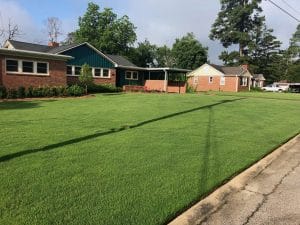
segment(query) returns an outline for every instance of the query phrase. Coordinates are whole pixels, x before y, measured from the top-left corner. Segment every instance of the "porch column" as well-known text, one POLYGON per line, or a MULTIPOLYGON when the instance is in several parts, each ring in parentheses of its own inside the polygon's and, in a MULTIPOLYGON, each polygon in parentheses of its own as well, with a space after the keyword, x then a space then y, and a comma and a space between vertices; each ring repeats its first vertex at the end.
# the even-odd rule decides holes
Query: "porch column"
POLYGON ((168 74, 167 70, 164 70, 165 74, 164 81, 164 91, 167 92, 168 80, 168 74))

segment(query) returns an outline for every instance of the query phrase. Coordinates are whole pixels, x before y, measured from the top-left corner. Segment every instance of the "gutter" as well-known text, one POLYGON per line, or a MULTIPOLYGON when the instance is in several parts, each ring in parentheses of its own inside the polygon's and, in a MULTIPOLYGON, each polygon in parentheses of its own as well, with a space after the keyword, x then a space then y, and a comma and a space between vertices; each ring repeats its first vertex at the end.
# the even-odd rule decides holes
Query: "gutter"
POLYGON ((4 48, 0 48, 0 54, 10 56, 14 56, 29 57, 39 59, 54 59, 63 61, 67 61, 74 58, 75 57, 70 56, 53 54, 49 53, 37 52, 33 51, 21 50, 13 50, 4 48))

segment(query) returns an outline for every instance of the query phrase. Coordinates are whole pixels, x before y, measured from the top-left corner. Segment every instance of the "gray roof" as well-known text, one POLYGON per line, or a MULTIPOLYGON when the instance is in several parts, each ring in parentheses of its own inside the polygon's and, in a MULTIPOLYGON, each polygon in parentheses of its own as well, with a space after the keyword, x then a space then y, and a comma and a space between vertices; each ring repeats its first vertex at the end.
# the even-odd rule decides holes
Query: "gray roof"
POLYGON ((253 74, 253 79, 258 80, 265 81, 266 80, 263 74, 253 74))
POLYGON ((137 67, 137 66, 124 57, 122 56, 116 55, 104 54, 119 66, 130 67, 137 67))
POLYGON ((58 47, 54 47, 50 48, 51 49, 47 51, 50 53, 51 53, 55 54, 60 53, 75 47, 81 44, 76 43, 72 43, 74 44, 62 45, 58 47))
POLYGON ((9 40, 9 43, 11 43, 15 49, 20 50, 31 51, 42 52, 46 53, 47 52, 52 48, 46 45, 35 44, 31 43, 21 42, 22 41, 9 40))
POLYGON ((209 65, 213 67, 214 67, 214 68, 223 73, 226 75, 239 75, 246 71, 240 66, 231 67, 223 66, 212 64, 209 65))

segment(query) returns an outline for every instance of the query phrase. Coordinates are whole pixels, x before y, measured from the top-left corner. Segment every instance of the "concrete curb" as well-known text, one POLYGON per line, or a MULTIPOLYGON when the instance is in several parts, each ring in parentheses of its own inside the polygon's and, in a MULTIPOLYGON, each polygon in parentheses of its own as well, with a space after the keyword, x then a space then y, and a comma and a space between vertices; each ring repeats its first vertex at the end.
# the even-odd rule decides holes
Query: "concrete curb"
POLYGON ((247 185, 248 181, 256 177, 265 169, 276 159, 283 153, 296 143, 300 141, 300 133, 297 136, 293 138, 285 144, 280 147, 252 166, 219 188, 207 197, 199 202, 182 214, 169 223, 169 225, 184 225, 199 224, 204 221, 212 214, 218 210, 223 205, 226 198, 230 193, 238 191, 242 189, 247 185))

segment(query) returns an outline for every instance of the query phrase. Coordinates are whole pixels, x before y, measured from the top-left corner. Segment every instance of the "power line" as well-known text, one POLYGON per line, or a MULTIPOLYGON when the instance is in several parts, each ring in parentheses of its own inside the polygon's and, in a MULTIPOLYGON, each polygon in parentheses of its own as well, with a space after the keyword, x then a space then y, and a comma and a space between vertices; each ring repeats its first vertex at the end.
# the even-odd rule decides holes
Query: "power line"
POLYGON ((283 12, 295 20, 300 23, 300 20, 294 16, 286 10, 281 7, 277 4, 271 0, 266 0, 268 1, 272 4, 278 8, 283 12))
POLYGON ((300 11, 299 11, 292 6, 286 1, 285 0, 281 0, 282 2, 286 4, 289 8, 293 10, 295 13, 300 14, 300 11))

